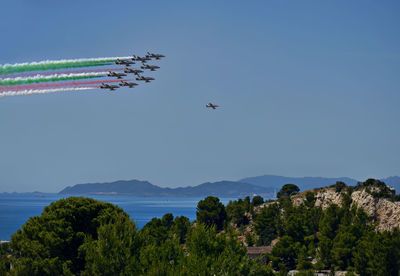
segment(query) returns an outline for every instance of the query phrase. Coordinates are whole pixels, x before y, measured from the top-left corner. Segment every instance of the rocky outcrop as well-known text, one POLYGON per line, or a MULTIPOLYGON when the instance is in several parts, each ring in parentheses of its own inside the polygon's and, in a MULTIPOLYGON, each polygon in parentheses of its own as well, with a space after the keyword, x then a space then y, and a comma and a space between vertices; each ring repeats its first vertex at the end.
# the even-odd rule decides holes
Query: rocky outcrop
MULTIPOLYGON (((352 204, 362 208, 368 215, 374 219, 377 224, 376 228, 378 231, 393 230, 395 227, 400 228, 400 202, 393 202, 386 198, 382 198, 374 197, 370 192, 378 192, 381 187, 369 187, 369 193, 366 188, 362 188, 351 193, 352 204)), ((335 191, 335 188, 322 188, 313 190, 315 198, 315 206, 321 206, 324 210, 332 204, 342 205, 343 199, 343 194, 335 191)), ((305 196, 308 191, 302 193, 292 197, 293 205, 298 206, 305 201, 305 196)))

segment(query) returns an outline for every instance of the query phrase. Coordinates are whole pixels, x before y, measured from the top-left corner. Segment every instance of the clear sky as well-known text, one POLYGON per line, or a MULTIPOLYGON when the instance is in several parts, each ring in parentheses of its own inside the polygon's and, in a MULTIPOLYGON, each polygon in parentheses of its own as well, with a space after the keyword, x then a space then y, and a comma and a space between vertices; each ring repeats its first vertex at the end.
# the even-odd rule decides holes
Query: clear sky
POLYGON ((296 1, 109 1, 4 0, 1 5, 0 16, 1 31, 0 64, 57 59, 112 56, 143 55, 147 51, 159 52, 167 56, 156 73, 154 82, 133 89, 123 88, 114 93, 97 90, 19 97, 0 98, 0 192, 31 191, 57 192, 68 185, 129 179, 147 180, 157 185, 174 187, 200 184, 207 181, 232 180, 265 174, 300 176, 352 177, 362 180, 368 177, 385 177, 400 174, 400 1, 296 1), (214 111, 204 108, 209 101, 221 105, 220 109, 214 111))

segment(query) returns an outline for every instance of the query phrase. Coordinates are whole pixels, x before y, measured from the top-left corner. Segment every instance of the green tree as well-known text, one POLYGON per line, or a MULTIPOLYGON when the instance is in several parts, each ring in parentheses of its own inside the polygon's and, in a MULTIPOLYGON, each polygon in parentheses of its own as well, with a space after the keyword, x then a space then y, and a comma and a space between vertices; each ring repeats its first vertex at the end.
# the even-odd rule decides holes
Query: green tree
POLYGON ((191 224, 188 218, 183 216, 180 216, 175 218, 174 225, 172 226, 172 230, 171 230, 173 234, 177 235, 181 244, 185 242, 187 234, 190 228, 191 224))
POLYGON ((300 191, 299 187, 294 184, 285 184, 278 193, 277 196, 277 198, 288 197, 296 194, 300 191))
POLYGON ((181 271, 186 271, 188 275, 247 275, 250 271, 251 263, 248 259, 245 247, 240 244, 237 239, 237 236, 231 232, 217 234, 215 227, 205 227, 205 225, 199 224, 193 228, 187 240, 188 254, 184 260, 181 271))
POLYGON ((311 191, 308 191, 306 194, 306 198, 305 205, 310 208, 314 207, 315 201, 315 193, 311 191))
POLYGON ((230 201, 226 208, 227 218, 238 226, 245 225, 249 224, 249 220, 246 214, 246 208, 250 206, 250 203, 246 201, 239 200, 237 201, 230 201))
POLYGON ((276 238, 278 234, 277 225, 280 219, 280 210, 278 204, 272 204, 267 207, 264 207, 261 212, 257 217, 254 222, 255 230, 259 237, 258 241, 258 245, 269 245, 272 240, 276 238))
POLYGON ((101 225, 98 229, 98 239, 94 240, 88 239, 80 249, 85 256, 85 269, 82 275, 133 275, 138 274, 140 268, 139 265, 139 244, 136 235, 136 227, 134 223, 123 216, 114 217, 112 223, 101 225))
POLYGON ((86 240, 97 240, 98 236, 98 228, 111 222, 113 218, 120 217, 128 220, 129 216, 120 208, 112 204, 98 201, 90 198, 76 197, 65 198, 52 203, 45 208, 41 216, 31 218, 12 236, 10 245, 13 251, 18 253, 13 255, 13 259, 14 273, 21 275, 59 275, 78 274, 85 269, 85 256, 79 251, 86 240))
POLYGON ((263 197, 262 197, 258 195, 257 195, 252 198, 252 202, 253 206, 257 206, 262 204, 263 202, 264 204, 264 200, 263 197))
POLYGON ((281 237, 279 241, 274 247, 272 250, 271 255, 272 255, 273 267, 276 269, 281 269, 280 264, 283 264, 288 270, 293 269, 297 266, 296 265, 297 256, 299 252, 300 243, 297 243, 289 236, 285 236, 287 235, 281 237))
POLYGON ((211 226, 216 225, 218 231, 222 229, 225 221, 227 217, 226 211, 224 206, 217 197, 209 196, 204 199, 198 202, 196 214, 197 220, 199 223, 203 223, 207 225, 207 226, 211 226))
POLYGON ((336 192, 338 193, 343 192, 341 191, 347 187, 347 186, 344 182, 340 181, 337 181, 336 183, 331 186, 332 187, 334 187, 336 192))

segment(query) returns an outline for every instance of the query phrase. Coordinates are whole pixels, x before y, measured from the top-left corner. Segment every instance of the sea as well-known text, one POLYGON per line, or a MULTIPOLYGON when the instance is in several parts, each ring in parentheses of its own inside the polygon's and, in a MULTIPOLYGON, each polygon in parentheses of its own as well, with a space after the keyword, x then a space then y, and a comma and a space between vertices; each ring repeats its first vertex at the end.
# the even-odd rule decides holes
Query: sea
MULTIPOLYGON (((140 197, 130 196, 108 195, 93 195, 88 197, 98 200, 111 203, 117 205, 130 215, 131 220, 135 222, 138 228, 142 228, 150 220, 155 217, 160 218, 167 213, 171 213, 175 216, 187 216, 192 222, 196 217, 196 211, 197 203, 205 197, 140 197)), ((53 202, 63 198, 67 198, 69 196, 56 194, 37 194, 31 193, 27 194, 13 193, 4 193, 0 195, 0 240, 5 241, 10 241, 12 235, 31 217, 36 216, 40 216, 44 208, 53 202)), ((220 198, 220 201, 225 205, 231 200, 235 200, 238 198, 220 198)))

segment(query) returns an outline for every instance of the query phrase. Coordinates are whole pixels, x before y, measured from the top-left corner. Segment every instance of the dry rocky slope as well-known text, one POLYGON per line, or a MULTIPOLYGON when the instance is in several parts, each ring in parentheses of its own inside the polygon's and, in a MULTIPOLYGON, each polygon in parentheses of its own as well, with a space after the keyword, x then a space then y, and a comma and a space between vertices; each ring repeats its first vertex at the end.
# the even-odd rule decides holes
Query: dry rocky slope
MULTIPOLYGON (((351 193, 352 202, 352 206, 362 207, 367 214, 373 218, 377 224, 376 228, 378 231, 393 230, 395 227, 400 228, 400 201, 393 202, 386 198, 381 198, 375 197, 368 192, 366 187, 351 193)), ((321 206, 324 210, 332 204, 342 205, 343 200, 343 194, 335 191, 335 188, 329 188, 321 188, 312 190, 315 194, 315 206, 321 206)), ((308 191, 306 191, 292 197, 293 205, 298 206, 305 200, 305 196, 308 191)), ((370 191, 378 192, 381 187, 371 187, 370 191)))

